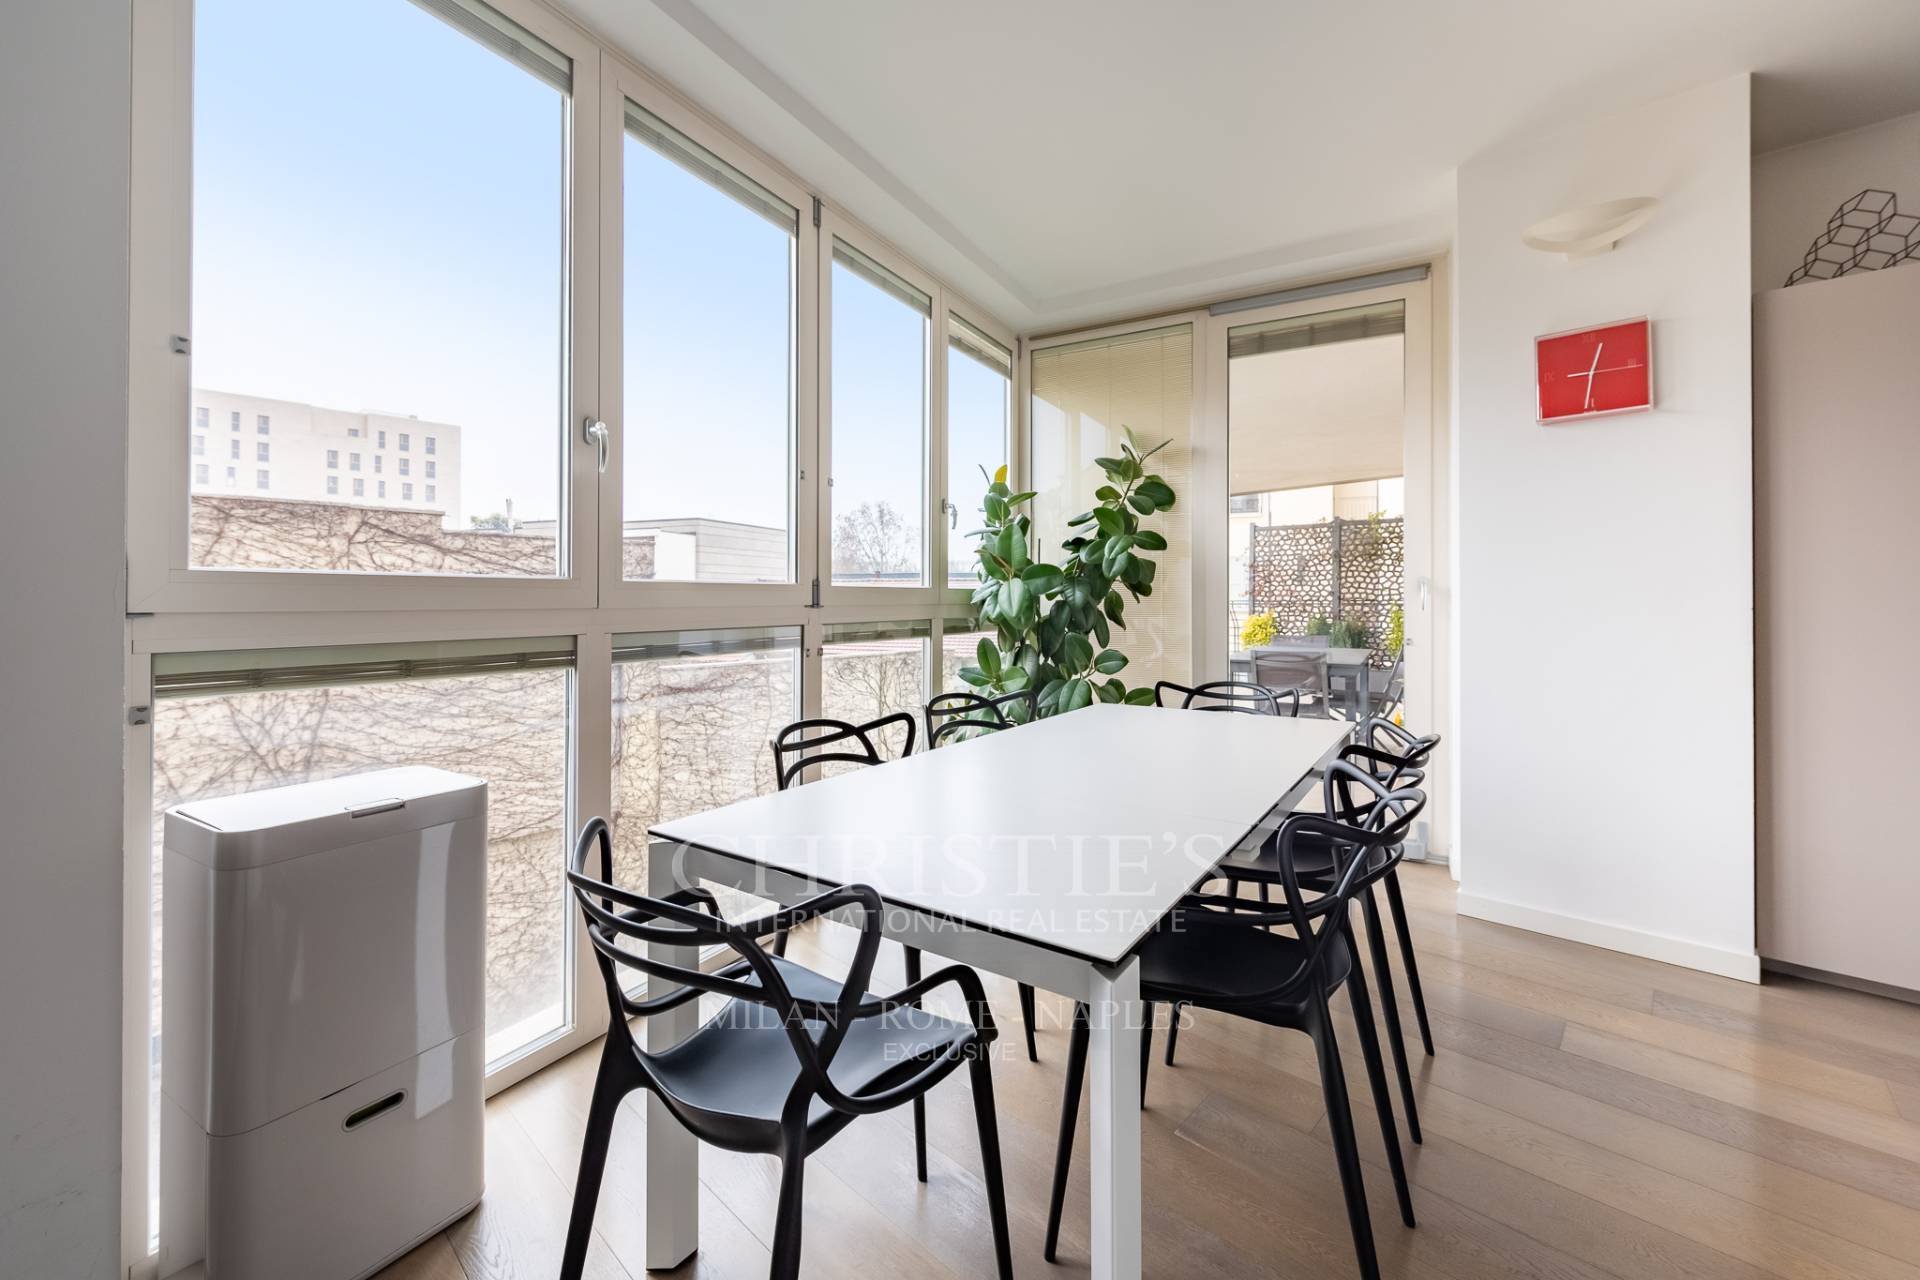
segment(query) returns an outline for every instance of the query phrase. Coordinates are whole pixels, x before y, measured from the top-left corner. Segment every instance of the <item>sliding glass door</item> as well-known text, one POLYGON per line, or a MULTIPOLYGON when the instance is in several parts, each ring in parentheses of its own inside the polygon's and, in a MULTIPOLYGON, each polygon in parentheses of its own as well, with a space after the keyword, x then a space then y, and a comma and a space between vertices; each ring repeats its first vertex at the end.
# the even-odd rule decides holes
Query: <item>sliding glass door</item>
POLYGON ((1214 459, 1196 512, 1205 523, 1208 666, 1218 674, 1301 690, 1305 713, 1354 719, 1382 713, 1425 731, 1433 728, 1432 451, 1428 285, 1421 279, 1367 290, 1258 307, 1223 306, 1208 318, 1206 440, 1214 459))

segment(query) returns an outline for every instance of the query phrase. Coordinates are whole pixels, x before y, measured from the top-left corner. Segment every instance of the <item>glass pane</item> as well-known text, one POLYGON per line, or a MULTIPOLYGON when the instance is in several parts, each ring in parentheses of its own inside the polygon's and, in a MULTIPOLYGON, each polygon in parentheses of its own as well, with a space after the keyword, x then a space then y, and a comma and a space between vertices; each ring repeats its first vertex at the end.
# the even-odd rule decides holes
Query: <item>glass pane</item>
POLYGON ((1404 304, 1398 301, 1232 328, 1228 333, 1229 662, 1236 677, 1300 690, 1302 713, 1354 717, 1396 709, 1402 690, 1398 660, 1404 637, 1404 304))
MULTIPOLYGON (((822 715, 860 725, 900 711, 909 714, 915 722, 916 747, 919 743, 921 714, 926 700, 931 626, 924 622, 888 624, 837 624, 828 626, 822 653, 822 715)), ((876 745, 886 759, 900 756, 905 740, 905 727, 893 727, 881 735, 876 745)), ((856 766, 827 765, 820 770, 824 776, 856 766)))
POLYGON ((630 107, 625 146, 624 259, 623 576, 630 580, 786 583, 794 580, 794 276, 797 212, 781 208, 718 161, 641 110, 630 107))
MULTIPOLYGON (((391 767, 427 764, 483 778, 489 782, 486 1024, 488 1061, 495 1062, 566 1027, 567 905, 561 876, 567 848, 567 753, 571 674, 565 667, 370 683, 278 688, 163 698, 154 703, 154 842, 161 848, 163 811, 178 803, 391 767)), ((154 929, 158 946, 159 897, 156 877, 154 929)))
POLYGON ((1150 597, 1125 602, 1126 629, 1113 632, 1113 645, 1131 659, 1121 678, 1130 688, 1151 687, 1157 680, 1192 681, 1191 508, 1192 329, 1184 325, 1040 350, 1032 353, 1031 427, 1034 528, 1040 555, 1054 554, 1070 531, 1066 522, 1096 503, 1094 492, 1107 481, 1095 459, 1119 455, 1125 428, 1131 428, 1144 448, 1168 442, 1149 464, 1175 490, 1177 505, 1142 522, 1167 538, 1169 549, 1152 555, 1157 567, 1150 597))
POLYGON ((980 527, 984 494, 993 473, 1009 459, 1011 388, 1011 353, 955 316, 950 318, 947 383, 947 496, 949 506, 948 585, 970 589, 976 584, 974 544, 967 531, 980 527))
MULTIPOLYGON (((616 881, 645 891, 648 826, 775 790, 776 784, 770 742, 782 727, 801 717, 800 634, 798 627, 744 631, 660 633, 616 637, 613 676, 613 825, 616 881)), ((753 911, 759 900, 731 891, 722 895, 722 912, 733 917, 753 911)))
POLYGON ((938 692, 975 692, 972 688, 959 678, 958 672, 963 667, 977 664, 978 641, 996 634, 990 631, 958 631, 949 629, 943 632, 941 678, 938 692))
POLYGON ((832 272, 831 466, 832 580, 837 585, 917 586, 925 583, 926 456, 929 313, 905 290, 880 276, 836 244, 832 272))
POLYGON ((560 572, 567 355, 566 94, 553 83, 416 5, 378 0, 309 5, 200 0, 195 6, 191 429, 215 437, 213 453, 238 460, 227 441, 272 439, 271 459, 191 475, 190 562, 201 567, 380 573, 551 576, 560 572), (431 457, 438 463, 431 493, 359 477, 398 474, 397 462, 431 457))

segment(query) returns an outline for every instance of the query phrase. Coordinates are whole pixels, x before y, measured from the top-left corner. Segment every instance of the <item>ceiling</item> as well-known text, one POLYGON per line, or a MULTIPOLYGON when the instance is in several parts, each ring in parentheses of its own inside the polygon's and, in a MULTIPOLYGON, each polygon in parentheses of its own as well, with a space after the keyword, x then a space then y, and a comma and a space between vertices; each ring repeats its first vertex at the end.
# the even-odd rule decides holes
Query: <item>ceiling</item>
POLYGON ((1450 236, 1454 168, 1504 137, 1655 98, 1742 71, 1755 72, 1754 149, 1769 150, 1920 109, 1920 4, 1912 0, 1414 0, 973 0, 957 5, 891 0, 559 0, 581 20, 1020 330, 1033 333, 1433 251, 1450 236))

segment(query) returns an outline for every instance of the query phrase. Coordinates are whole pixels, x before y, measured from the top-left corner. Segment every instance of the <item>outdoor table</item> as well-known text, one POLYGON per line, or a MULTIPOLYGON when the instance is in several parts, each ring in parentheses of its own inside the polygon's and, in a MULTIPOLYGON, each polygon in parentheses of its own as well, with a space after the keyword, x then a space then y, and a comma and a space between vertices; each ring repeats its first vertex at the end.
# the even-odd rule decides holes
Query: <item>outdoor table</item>
POLYGON ((1364 722, 1371 710, 1370 665, 1372 649, 1365 647, 1323 647, 1299 645, 1271 645, 1233 655, 1230 660, 1230 671, 1234 679, 1253 682, 1253 655, 1258 653, 1323 655, 1327 658, 1330 683, 1335 680, 1343 681, 1354 691, 1349 706, 1352 710, 1351 719, 1364 722))
MULTIPOLYGON (((1349 734, 1339 721, 1216 714, 1097 703, 1079 711, 656 825, 651 830, 648 891, 661 896, 705 879, 791 904, 842 884, 870 884, 885 904, 884 934, 911 946, 1085 1002, 1090 1007, 1091 1273, 1100 1280, 1136 1280, 1141 1268, 1140 944, 1171 907, 1227 855, 1294 806, 1349 734)), ((651 1270, 677 1267, 698 1247, 698 1143, 649 1095, 646 1131, 646 1264, 651 1270)), ((698 1028, 697 1001, 646 1021, 649 1049, 658 1052, 698 1028)), ((662 948, 675 964, 693 963, 685 949, 662 948)))

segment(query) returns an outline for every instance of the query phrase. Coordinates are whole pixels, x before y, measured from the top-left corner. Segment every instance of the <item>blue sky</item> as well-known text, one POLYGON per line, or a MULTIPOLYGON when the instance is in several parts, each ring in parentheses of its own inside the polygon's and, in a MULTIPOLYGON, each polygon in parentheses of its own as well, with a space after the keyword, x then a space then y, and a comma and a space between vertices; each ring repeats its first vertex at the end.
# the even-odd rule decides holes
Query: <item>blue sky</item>
MULTIPOLYGON (((470 514, 498 510, 508 496, 525 519, 558 511, 564 373, 562 95, 405 0, 334 0, 326 6, 198 0, 195 74, 194 381, 202 386, 358 410, 375 409, 461 425, 464 505, 470 514)), ((791 236, 629 137, 626 144, 624 357, 627 517, 707 515, 773 525, 787 520, 791 236)), ((835 506, 882 499, 918 511, 924 323, 910 308, 841 269, 834 272, 835 506)), ((983 460, 1005 436, 1006 382, 959 356, 950 363, 954 448, 983 460)), ((969 528, 978 474, 969 461, 957 496, 969 528)))

